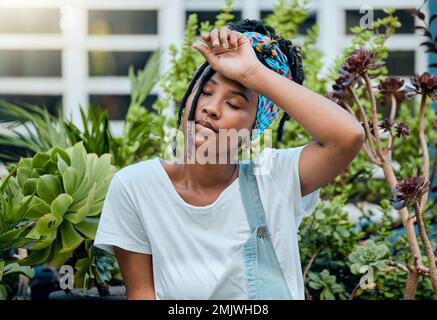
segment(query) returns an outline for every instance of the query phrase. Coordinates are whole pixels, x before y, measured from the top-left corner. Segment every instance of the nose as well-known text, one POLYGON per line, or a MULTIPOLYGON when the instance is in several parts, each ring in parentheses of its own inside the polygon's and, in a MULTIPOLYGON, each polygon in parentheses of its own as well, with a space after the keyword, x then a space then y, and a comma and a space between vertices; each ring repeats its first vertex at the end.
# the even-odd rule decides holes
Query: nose
POLYGON ((209 104, 202 106, 201 110, 202 114, 205 114, 209 116, 214 119, 219 119, 220 117, 220 112, 216 106, 210 103, 209 104))

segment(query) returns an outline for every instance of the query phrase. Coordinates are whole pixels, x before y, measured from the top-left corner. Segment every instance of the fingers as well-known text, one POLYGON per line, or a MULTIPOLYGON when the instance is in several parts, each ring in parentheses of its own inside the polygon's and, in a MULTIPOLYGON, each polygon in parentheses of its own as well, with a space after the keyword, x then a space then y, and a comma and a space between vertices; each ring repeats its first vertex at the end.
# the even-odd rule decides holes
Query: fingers
POLYGON ((219 36, 219 32, 218 30, 214 28, 210 33, 210 36, 212 45, 214 48, 219 46, 220 44, 219 36))
POLYGON ((238 49, 238 43, 239 33, 231 30, 228 27, 224 26, 219 30, 215 28, 208 32, 201 35, 201 37, 208 45, 212 49, 216 48, 231 49, 238 49))
POLYGON ((229 45, 228 42, 228 38, 230 35, 230 30, 226 27, 224 26, 220 28, 219 37, 221 44, 224 49, 228 49, 229 45))
POLYGON ((230 47, 233 48, 238 49, 238 33, 235 31, 231 31, 230 36, 230 47))

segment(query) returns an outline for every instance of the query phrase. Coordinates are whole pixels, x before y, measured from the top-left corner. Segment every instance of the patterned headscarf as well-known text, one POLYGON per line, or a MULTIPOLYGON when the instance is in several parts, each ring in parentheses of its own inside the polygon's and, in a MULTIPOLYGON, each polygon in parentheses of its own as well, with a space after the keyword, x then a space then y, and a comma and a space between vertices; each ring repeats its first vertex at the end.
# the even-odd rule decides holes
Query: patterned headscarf
MULTIPOLYGON (((265 35, 259 33, 257 32, 250 31, 242 33, 251 41, 252 47, 256 50, 257 56, 263 59, 263 64, 270 69, 287 78, 293 80, 286 55, 281 50, 277 41, 265 35)), ((254 140, 260 136, 263 132, 275 119, 278 115, 281 108, 266 97, 259 94, 258 98, 258 102, 256 120, 254 128, 255 129, 250 140, 254 140)))

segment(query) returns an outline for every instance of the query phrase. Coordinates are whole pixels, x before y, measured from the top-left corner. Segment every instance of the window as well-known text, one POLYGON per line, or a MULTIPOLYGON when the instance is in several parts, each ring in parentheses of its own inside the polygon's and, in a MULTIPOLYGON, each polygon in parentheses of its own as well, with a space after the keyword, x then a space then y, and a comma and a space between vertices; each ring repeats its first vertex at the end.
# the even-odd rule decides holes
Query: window
POLYGON ((0 13, 0 33, 60 33, 60 9, 30 9, 8 8, 1 8, 0 13))
MULTIPOLYGON (((308 29, 312 27, 317 22, 316 13, 314 12, 310 13, 309 14, 304 22, 300 25, 299 26, 298 30, 298 34, 302 34, 300 35, 306 34, 308 29)), ((261 20, 263 20, 274 11, 270 10, 261 10, 260 15, 261 20)))
POLYGON ((409 76, 414 74, 415 70, 415 50, 395 50, 389 52, 386 62, 387 67, 389 75, 398 76, 409 76))
POLYGON ((0 50, 0 77, 62 77, 62 59, 60 50, 0 50))
MULTIPOLYGON (((37 106, 43 108, 47 109, 50 113, 54 115, 58 114, 59 109, 62 105, 62 96, 58 95, 6 95, 0 94, 0 100, 4 100, 16 105, 21 106, 19 105, 29 104, 37 106)), ((0 109, 0 120, 7 121, 14 120, 2 114, 0 109)))
MULTIPOLYGON (((401 23, 401 27, 396 30, 396 34, 410 34, 414 33, 414 17, 409 14, 406 9, 401 10, 397 10, 394 15, 398 17, 401 23)), ((360 24, 360 20, 366 13, 360 13, 359 9, 357 10, 346 10, 345 15, 346 13, 346 34, 353 34, 350 30, 351 28, 360 24)), ((374 20, 380 19, 388 15, 382 10, 374 10, 374 20)), ((384 32, 383 28, 379 29, 384 32)))
MULTIPOLYGON (((201 23, 204 22, 209 21, 211 25, 214 25, 214 23, 218 14, 220 14, 220 11, 205 11, 201 10, 203 11, 186 11, 186 21, 188 21, 188 17, 192 14, 197 14, 198 20, 198 25, 200 29, 200 27, 201 23)), ((232 12, 234 16, 234 20, 242 19, 241 18, 242 14, 241 11, 237 10, 232 12)), ((199 36, 199 29, 197 35, 198 34, 199 36)))
MULTIPOLYGON (((108 110, 108 115, 110 120, 124 120, 129 107, 130 101, 130 95, 90 95, 89 98, 90 104, 93 106, 98 106, 108 110)), ((149 95, 146 99, 143 105, 150 110, 155 100, 157 100, 157 95, 149 95)))
POLYGON ((153 52, 122 52, 100 51, 89 52, 89 76, 128 76, 128 72, 130 65, 134 65, 135 70, 142 69, 147 62, 152 53, 153 52))
POLYGON ((156 10, 144 11, 134 10, 126 10, 122 11, 116 10, 90 10, 88 13, 88 21, 89 29, 88 31, 90 35, 106 35, 110 34, 117 35, 148 34, 158 34, 158 14, 156 10))

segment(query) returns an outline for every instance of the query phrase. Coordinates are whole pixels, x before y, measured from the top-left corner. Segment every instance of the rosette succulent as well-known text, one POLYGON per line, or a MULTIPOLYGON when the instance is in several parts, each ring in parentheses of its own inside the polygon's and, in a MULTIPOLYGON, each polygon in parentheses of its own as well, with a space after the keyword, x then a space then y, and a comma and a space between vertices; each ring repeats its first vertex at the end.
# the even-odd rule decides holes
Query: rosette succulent
POLYGON ((48 261, 55 267, 59 267, 72 257, 74 250, 80 246, 85 239, 94 239, 104 199, 111 179, 115 171, 115 167, 111 165, 111 158, 110 154, 104 154, 99 157, 95 154, 87 154, 81 141, 73 146, 64 150, 56 147, 47 152, 39 152, 32 158, 22 158, 17 167, 17 180, 26 198, 32 196, 26 218, 34 222, 33 228, 26 237, 39 242, 29 247, 29 256, 25 262, 31 264, 36 264, 48 261))

